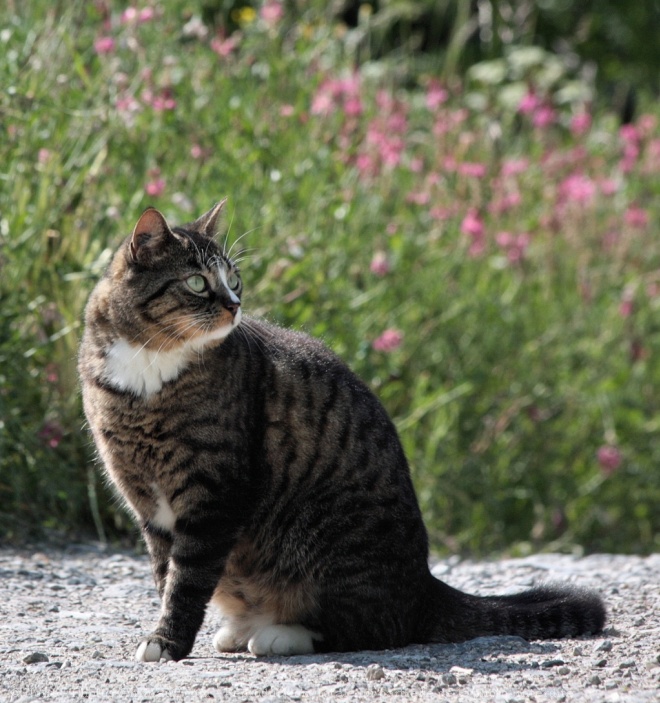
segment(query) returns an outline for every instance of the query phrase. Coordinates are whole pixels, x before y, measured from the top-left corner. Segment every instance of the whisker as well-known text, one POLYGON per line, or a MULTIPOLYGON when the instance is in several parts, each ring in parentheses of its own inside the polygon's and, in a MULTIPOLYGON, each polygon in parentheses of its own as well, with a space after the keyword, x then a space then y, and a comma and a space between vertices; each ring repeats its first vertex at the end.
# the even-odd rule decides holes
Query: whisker
POLYGON ((229 259, 231 256, 231 252, 236 245, 241 239, 263 227, 263 225, 259 225, 259 226, 247 231, 240 236, 234 241, 226 255, 229 259))
POLYGON ((227 247, 228 239, 233 223, 235 214, 235 210, 233 210, 229 224, 227 230, 222 248, 222 252, 223 256, 228 257, 227 251, 227 247))

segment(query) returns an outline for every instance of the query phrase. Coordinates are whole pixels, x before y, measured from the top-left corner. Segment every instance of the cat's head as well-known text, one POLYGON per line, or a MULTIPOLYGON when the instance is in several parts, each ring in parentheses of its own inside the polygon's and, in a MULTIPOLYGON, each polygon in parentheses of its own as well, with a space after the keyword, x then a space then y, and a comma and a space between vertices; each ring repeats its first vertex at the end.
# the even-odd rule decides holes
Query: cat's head
POLYGON ((162 214, 154 208, 148 208, 139 219, 131 236, 126 239, 114 257, 105 281, 98 288, 115 330, 129 342, 150 349, 169 350, 188 344, 199 346, 224 338, 241 322, 240 302, 242 283, 238 269, 215 241, 217 219, 224 204, 223 200, 195 221, 182 227, 170 227, 162 214))

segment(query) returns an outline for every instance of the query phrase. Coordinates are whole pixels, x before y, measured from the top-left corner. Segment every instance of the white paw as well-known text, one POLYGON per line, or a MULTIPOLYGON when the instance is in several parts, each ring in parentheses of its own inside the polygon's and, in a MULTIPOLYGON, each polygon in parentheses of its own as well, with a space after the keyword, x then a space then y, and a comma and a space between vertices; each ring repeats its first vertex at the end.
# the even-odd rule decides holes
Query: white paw
POLYGON ((149 640, 144 640, 139 646, 136 652, 135 657, 136 660, 142 662, 156 662, 162 659, 168 661, 172 659, 170 653, 157 642, 149 640))
POLYGON ((213 645, 217 652, 235 652, 245 648, 245 642, 244 639, 241 645, 238 640, 238 633, 235 628, 228 624, 224 624, 218 631, 213 638, 213 645))
POLYGON ((310 654, 314 652, 313 639, 313 633, 301 625, 271 625, 258 630, 251 638, 248 643, 248 650, 256 656, 310 654))

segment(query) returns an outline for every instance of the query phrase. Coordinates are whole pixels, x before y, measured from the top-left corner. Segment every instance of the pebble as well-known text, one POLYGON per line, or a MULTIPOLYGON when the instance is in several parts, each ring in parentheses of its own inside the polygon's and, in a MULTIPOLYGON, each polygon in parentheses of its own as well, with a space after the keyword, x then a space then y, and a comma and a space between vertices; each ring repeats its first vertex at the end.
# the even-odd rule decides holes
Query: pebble
POLYGON ((372 665, 367 668, 366 672, 366 676, 367 680, 372 681, 377 681, 385 678, 385 673, 381 666, 376 665, 372 665))
POLYGON ((23 658, 23 663, 28 664, 41 663, 49 661, 49 657, 44 653, 36 651, 30 654, 23 658))

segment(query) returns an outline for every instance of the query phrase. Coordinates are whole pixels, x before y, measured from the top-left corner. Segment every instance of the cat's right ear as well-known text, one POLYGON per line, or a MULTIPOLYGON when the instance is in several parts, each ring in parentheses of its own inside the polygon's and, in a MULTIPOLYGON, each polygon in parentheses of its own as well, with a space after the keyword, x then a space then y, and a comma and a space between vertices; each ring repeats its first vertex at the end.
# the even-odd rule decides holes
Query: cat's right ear
POLYGON ((170 237, 174 236, 162 214, 153 207, 149 207, 143 213, 135 226, 129 246, 130 257, 133 263, 141 263, 145 264, 154 259, 158 252, 170 237))

